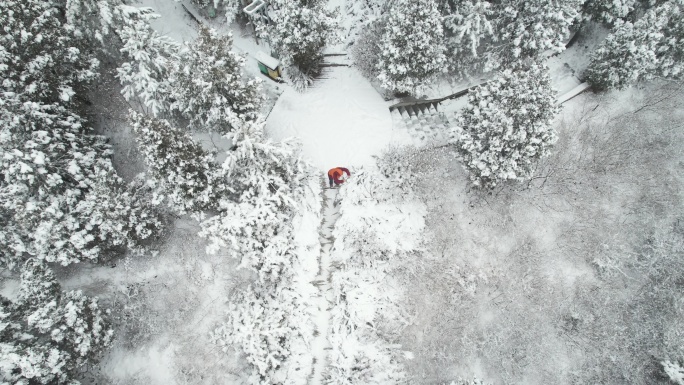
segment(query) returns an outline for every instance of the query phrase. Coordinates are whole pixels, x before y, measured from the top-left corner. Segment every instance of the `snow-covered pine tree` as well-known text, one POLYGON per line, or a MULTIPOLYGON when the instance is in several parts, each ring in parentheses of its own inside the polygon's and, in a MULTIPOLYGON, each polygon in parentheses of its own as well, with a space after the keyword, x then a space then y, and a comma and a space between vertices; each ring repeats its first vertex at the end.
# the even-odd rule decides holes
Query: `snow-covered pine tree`
POLYGON ((610 35, 606 39, 593 54, 591 62, 586 73, 587 81, 598 89, 617 88, 622 88, 638 81, 652 78, 657 75, 678 78, 684 73, 684 4, 675 0, 666 2, 654 8, 650 9, 635 23, 625 22, 618 26, 614 32, 610 35))
POLYGON ((123 86, 122 93, 127 100, 137 97, 149 110, 151 114, 156 115, 163 111, 167 111, 170 103, 171 87, 169 77, 174 65, 178 61, 179 45, 169 38, 159 34, 150 26, 150 20, 158 17, 148 8, 139 8, 123 5, 114 9, 115 16, 121 25, 116 31, 123 44, 121 51, 126 59, 117 70, 117 76, 123 86))
POLYGON ((524 68, 508 69, 502 72, 498 78, 478 87, 469 94, 468 104, 458 121, 459 127, 463 130, 456 144, 464 165, 474 185, 484 188, 493 188, 506 180, 522 180, 528 176, 535 161, 548 153, 549 148, 557 139, 551 124, 559 109, 556 103, 556 95, 552 89, 548 68, 539 64, 533 64, 524 68))
POLYGON ((447 54, 449 61, 450 70, 462 76, 466 75, 470 70, 482 67, 490 67, 485 64, 485 60, 482 56, 483 51, 482 42, 488 40, 493 42, 497 40, 493 24, 493 12, 491 2, 479 1, 464 1, 454 5, 446 4, 446 14, 443 20, 446 38, 447 54))
MULTIPOLYGON (((192 0, 192 2, 202 8, 209 6, 213 7, 215 11, 221 11, 225 16, 227 24, 231 24, 236 18, 240 13, 244 7, 243 1, 239 0, 192 0)), ((175 1, 180 2, 180 0, 175 1)))
POLYGON ((595 20, 610 25, 612 25, 618 21, 624 19, 629 13, 633 11, 637 2, 636 0, 587 0, 583 6, 583 13, 586 18, 595 20))
POLYGON ((64 22, 62 13, 53 3, 33 0, 20 3, 11 1, 0 1, 0 18, 5 27, 0 34, 0 73, 4 80, 0 85, 0 203, 2 210, 0 233, 0 264, 11 267, 28 258, 35 257, 65 264, 83 260, 97 260, 103 252, 130 246, 147 237, 160 225, 144 199, 135 195, 115 173, 110 160, 110 150, 103 137, 94 135, 74 111, 81 106, 75 94, 96 76, 97 61, 77 48, 81 43, 74 28, 64 22))
POLYGON ((215 31, 201 26, 197 40, 187 46, 187 51, 182 54, 182 59, 178 61, 171 76, 171 96, 174 101, 170 107, 180 112, 189 122, 189 128, 197 130, 210 130, 224 134, 232 131, 246 122, 256 120, 262 98, 260 94, 260 80, 253 78, 249 79, 243 73, 245 58, 231 51, 232 45, 232 35, 219 36, 215 31))
POLYGON ((53 2, 38 0, 1 0, 0 5, 0 24, 3 28, 0 32, 0 76, 3 80, 0 84, 1 91, 20 96, 21 100, 46 103, 59 102, 66 103, 71 100, 78 85, 93 79, 97 76, 99 62, 89 54, 78 49, 78 42, 74 35, 74 30, 64 23, 59 10, 53 2))
POLYGON ((168 121, 150 117, 131 111, 130 116, 133 128, 137 135, 137 139, 158 192, 164 197, 171 208, 178 213, 197 212, 215 208, 218 199, 221 195, 223 185, 220 180, 220 167, 215 161, 215 154, 206 152, 188 133, 173 126, 168 121))
POLYGON ((264 137, 263 122, 251 122, 246 124, 231 137, 235 147, 227 152, 227 159, 222 163, 226 190, 230 192, 219 203, 220 214, 202 222, 200 235, 209 239, 208 252, 216 252, 223 247, 231 256, 241 259, 241 266, 256 270, 263 282, 281 280, 281 274, 291 263, 293 255, 293 247, 291 242, 292 232, 288 224, 292 216, 296 199, 304 187, 302 179, 306 166, 299 158, 297 149, 289 142, 274 143, 264 137))
POLYGON ((0 330, 0 379, 15 384, 79 383, 75 379, 84 365, 97 363, 104 349, 111 344, 113 333, 108 321, 104 318, 96 300, 83 295, 80 291, 62 292, 53 274, 43 261, 30 258, 23 267, 18 301, 14 303, 0 296, 0 318, 2 326, 0 330))
POLYGON ((319 71, 322 58, 322 51, 327 43, 336 40, 338 26, 337 17, 337 11, 331 11, 326 8, 325 2, 318 0, 275 0, 270 2, 269 15, 272 21, 264 30, 264 36, 268 36, 270 48, 277 52, 285 67, 296 67, 295 73, 300 73, 306 78, 316 75, 319 71))
POLYGON ((445 53, 444 38, 440 13, 434 0, 397 0, 389 11, 382 34, 380 46, 380 59, 378 65, 379 73, 378 77, 383 87, 393 91, 406 92, 415 92, 417 88, 442 69, 446 60, 445 53))
POLYGON ((677 0, 673 0, 661 6, 665 8, 668 15, 668 21, 663 31, 664 39, 659 46, 659 67, 658 72, 662 77, 681 79, 684 77, 684 1, 677 0))
POLYGON ((501 45, 497 49, 502 66, 506 68, 516 61, 527 58, 537 59, 546 51, 561 52, 565 49, 564 40, 569 34, 569 28, 579 17, 580 0, 515 0, 500 3, 499 16, 496 23, 501 45))
POLYGON ((98 260, 104 252, 134 246, 148 237, 161 226, 147 200, 128 187, 115 173, 110 160, 110 151, 103 137, 92 135, 79 118, 58 105, 45 105, 29 102, 23 103, 15 99, 4 99, 0 111, 0 203, 3 209, 2 221, 5 226, 0 227, 0 265, 12 267, 22 260, 32 256, 65 265, 82 260, 98 260))
POLYGON ((298 149, 289 142, 274 143, 266 139, 263 130, 263 121, 247 123, 232 135, 233 148, 228 151, 223 167, 227 193, 220 201, 219 214, 202 222, 201 235, 209 240, 208 252, 223 251, 240 260, 240 266, 254 271, 258 278, 251 287, 231 299, 232 307, 227 320, 214 334, 214 341, 225 349, 229 345, 241 349, 253 367, 250 384, 305 384, 308 371, 301 370, 309 355, 305 341, 311 341, 312 327, 306 301, 293 288, 293 267, 298 263, 292 223, 310 176, 307 165, 300 160, 298 149))

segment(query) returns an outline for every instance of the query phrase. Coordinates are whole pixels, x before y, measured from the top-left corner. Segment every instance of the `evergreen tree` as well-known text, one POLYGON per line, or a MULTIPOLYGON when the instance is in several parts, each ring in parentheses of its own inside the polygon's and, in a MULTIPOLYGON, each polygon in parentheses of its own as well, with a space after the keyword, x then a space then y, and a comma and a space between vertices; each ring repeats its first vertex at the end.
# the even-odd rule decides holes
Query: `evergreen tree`
POLYGON ((79 43, 74 34, 74 29, 64 23, 59 10, 52 2, 35 0, 18 1, 14 0, 1 0, 0 5, 0 23, 3 27, 0 33, 0 76, 3 80, 0 84, 1 91, 17 96, 23 101, 50 103, 54 102, 67 103, 72 99, 78 86, 95 78, 99 64, 98 60, 78 48, 79 43))
POLYGON ((7 225, 0 229, 0 262, 5 266, 13 266, 20 260, 33 256, 64 264, 85 260, 98 260, 103 252, 133 247, 159 229, 160 225, 146 199, 138 194, 136 188, 127 186, 116 174, 109 159, 110 151, 103 137, 90 134, 79 118, 59 106, 25 103, 6 98, 0 108, 0 176, 0 204, 3 210, 3 219, 7 225))
POLYGON ((264 29, 264 36, 268 36, 270 47, 278 54, 285 67, 296 67, 296 71, 308 77, 318 74, 322 57, 322 51, 328 42, 335 40, 338 26, 337 21, 337 12, 326 10, 324 2, 316 0, 273 0, 269 6, 269 15, 273 22, 264 29))
POLYGON ((82 103, 75 103, 75 97, 96 75, 97 61, 77 48, 81 43, 73 27, 65 23, 61 12, 48 2, 30 0, 21 4, 11 1, 0 1, 0 18, 6 27, 0 34, 0 72, 5 80, 0 84, 0 204, 2 215, 0 233, 0 264, 11 267, 26 258, 35 257, 65 264, 83 260, 98 260, 104 252, 135 246, 160 226, 159 221, 153 215, 146 201, 137 196, 135 187, 128 188, 116 174, 110 160, 111 152, 103 137, 94 135, 76 112, 82 103))
POLYGON ((244 7, 244 2, 240 0, 192 0, 192 2, 202 8, 209 6, 213 6, 214 9, 218 11, 219 10, 223 12, 226 18, 226 22, 230 24, 235 20, 236 16, 240 14, 244 7))
POLYGON ((62 383, 79 384, 75 379, 83 365, 96 363, 104 349, 111 344, 113 332, 108 322, 103 317, 96 300, 83 295, 80 291, 62 292, 52 272, 41 260, 29 259, 22 269, 19 297, 15 304, 0 296, 0 380, 16 384, 47 383, 62 383))
POLYGON ((229 151, 223 165, 226 190, 230 192, 219 204, 220 214, 203 222, 201 235, 209 239, 210 245, 207 250, 215 252, 224 247, 233 257, 241 259, 241 266, 251 268, 258 272, 264 283, 270 280, 277 281, 292 259, 291 230, 287 224, 293 214, 295 198, 303 188, 301 177, 304 172, 305 166, 297 156, 294 148, 289 142, 275 143, 265 139, 263 132, 263 122, 247 123, 232 138, 235 147, 229 151))
POLYGON ((172 76, 172 87, 171 96, 174 101, 170 107, 179 111, 189 122, 189 129, 206 129, 222 133, 230 132, 243 125, 247 121, 252 121, 257 118, 261 101, 259 80, 255 79, 246 80, 243 74, 245 59, 230 50, 232 46, 232 35, 219 36, 214 30, 201 27, 196 41, 188 45, 188 50, 177 63, 172 76))
POLYGON ((404 92, 415 92, 417 87, 424 83, 444 66, 446 59, 444 54, 445 48, 443 44, 444 39, 440 13, 434 0, 398 0, 388 15, 382 34, 380 46, 380 59, 378 66, 380 73, 378 77, 381 82, 382 86, 390 90, 404 92))
POLYGON ((172 92, 169 78, 174 65, 178 60, 179 45, 170 39, 159 34, 150 25, 151 20, 159 16, 151 13, 149 8, 138 9, 130 6, 121 6, 114 9, 121 26, 117 28, 117 33, 123 44, 121 51, 126 59, 117 70, 117 76, 124 87, 122 93, 127 100, 137 97, 149 110, 151 114, 156 115, 164 111, 168 111, 171 101, 170 96, 172 92))
POLYGON ((447 14, 444 18, 444 26, 447 37, 447 54, 449 58, 450 70, 463 76, 471 70, 483 66, 487 69, 486 60, 482 56, 484 52, 483 41, 496 41, 497 37, 494 30, 492 5, 486 1, 463 1, 448 10, 447 14))
POLYGON ((583 13, 587 18, 611 25, 625 18, 629 13, 633 11, 637 2, 636 0, 587 0, 583 6, 583 13))
POLYGON ((168 121, 152 118, 131 111, 131 119, 134 131, 138 134, 137 139, 158 191, 166 198, 170 207, 178 213, 197 212, 213 208, 222 192, 222 184, 219 178, 219 168, 215 161, 214 154, 205 152, 200 145, 194 142, 191 136, 186 132, 172 126, 168 121))
POLYGON ((478 87, 469 94, 468 104, 459 119, 459 126, 463 131, 457 143, 457 148, 474 184, 484 188, 492 188, 507 180, 521 180, 528 176, 535 161, 548 153, 548 149, 556 140, 555 132, 551 127, 552 120, 558 111, 555 92, 551 88, 551 82, 547 67, 536 64, 528 67, 504 70, 497 79, 478 87))
POLYGON ((579 13, 580 0, 516 0, 509 2, 504 2, 500 5, 499 16, 497 20, 497 25, 502 45, 497 49, 501 64, 506 67, 519 60, 527 58, 537 59, 546 51, 561 52, 565 49, 564 40, 569 34, 569 28, 578 17, 579 13))
POLYGON ((669 1, 649 10, 636 23, 626 22, 622 24, 610 35, 606 39, 592 55, 592 59, 586 74, 587 81, 595 87, 600 89, 613 88, 622 88, 640 80, 644 80, 659 76, 681 78, 684 68, 684 4, 678 1, 669 1))

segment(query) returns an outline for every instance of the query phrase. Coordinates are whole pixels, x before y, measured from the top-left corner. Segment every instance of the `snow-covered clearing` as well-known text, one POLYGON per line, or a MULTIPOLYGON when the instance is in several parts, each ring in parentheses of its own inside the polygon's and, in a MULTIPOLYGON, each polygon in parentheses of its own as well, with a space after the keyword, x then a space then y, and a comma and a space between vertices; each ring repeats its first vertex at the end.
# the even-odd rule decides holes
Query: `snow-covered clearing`
POLYGON ((355 68, 335 67, 324 78, 316 81, 313 88, 301 93, 288 89, 281 95, 267 121, 267 132, 275 139, 294 137, 301 141, 304 155, 311 161, 314 166, 323 171, 339 166, 350 168, 373 164, 373 157, 378 155, 390 145, 408 144, 413 141, 405 130, 393 130, 389 106, 369 83, 355 68))

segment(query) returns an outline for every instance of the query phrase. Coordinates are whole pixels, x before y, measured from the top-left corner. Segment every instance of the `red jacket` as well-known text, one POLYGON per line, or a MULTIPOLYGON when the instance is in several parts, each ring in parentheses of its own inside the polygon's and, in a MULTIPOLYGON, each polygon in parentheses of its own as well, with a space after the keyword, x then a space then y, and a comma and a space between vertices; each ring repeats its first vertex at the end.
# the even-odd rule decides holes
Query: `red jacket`
POLYGON ((333 179, 336 185, 337 184, 341 184, 345 181, 339 178, 345 173, 349 176, 350 176, 350 172, 347 168, 341 167, 335 167, 337 168, 330 169, 328 172, 328 177, 333 179))

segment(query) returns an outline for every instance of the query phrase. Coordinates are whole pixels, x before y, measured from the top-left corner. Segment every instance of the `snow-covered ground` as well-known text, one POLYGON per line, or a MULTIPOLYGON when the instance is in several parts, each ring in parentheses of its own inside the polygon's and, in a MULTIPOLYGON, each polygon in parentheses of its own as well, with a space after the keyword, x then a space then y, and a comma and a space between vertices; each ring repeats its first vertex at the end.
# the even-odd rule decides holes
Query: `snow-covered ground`
POLYGON ((391 145, 411 144, 412 140, 407 132, 393 129, 389 106, 369 83, 355 68, 335 67, 326 74, 326 78, 317 80, 312 88, 302 93, 289 89, 282 94, 271 113, 267 122, 267 131, 275 139, 283 139, 287 137, 295 137, 301 142, 304 155, 321 171, 340 166, 351 168, 373 163, 373 156, 378 156, 391 145))
MULTIPOLYGON (((313 188, 293 226, 300 258, 295 282, 311 295, 308 311, 315 328, 306 352, 313 360, 306 366, 308 383, 443 384, 457 378, 477 376, 493 383, 539 384, 575 383, 593 370, 633 362, 621 356, 611 363, 611 352, 591 343, 602 342, 614 349, 640 347, 600 305, 628 319, 631 303, 620 296, 639 296, 641 278, 610 264, 615 253, 632 253, 630 237, 643 242, 654 223, 666 229, 679 221, 681 198, 681 152, 648 131, 666 130, 677 145, 681 135, 661 128, 672 118, 655 91, 632 90, 605 96, 583 95, 569 102, 556 122, 564 149, 541 164, 531 189, 520 186, 494 196, 474 193, 455 154, 449 148, 428 149, 425 143, 445 143, 454 116, 465 104, 465 98, 444 103, 441 111, 413 117, 388 112, 389 103, 354 67, 331 67, 304 92, 270 81, 259 72, 254 55, 259 51, 270 52, 265 42, 257 43, 249 33, 195 13, 204 23, 234 36, 235 50, 247 56, 246 72, 264 80, 266 131, 274 141, 294 137, 301 143, 302 155, 319 171, 324 186, 326 170, 340 165, 352 169, 352 179, 339 190, 313 188), (605 129, 609 124, 597 118, 600 104, 614 117, 637 115, 646 135, 621 136, 605 129), (377 164, 389 148, 410 156, 411 166, 377 164), (643 153, 652 146, 661 163, 641 154, 638 164, 631 164, 630 149, 611 146, 638 143, 643 153), (619 273, 602 283, 597 266, 619 273), (593 116, 596 129, 575 130, 585 124, 584 116, 593 116), (395 150, 415 144, 419 149, 395 150)), ((112 311, 118 337, 97 371, 84 380, 94 383, 164 385, 181 384, 246 384, 250 369, 241 353, 212 344, 210 334, 224 321, 230 296, 253 282, 254 277, 225 255, 208 255, 194 219, 174 217, 160 243, 144 256, 128 256, 107 266, 80 265, 56 270, 65 290, 82 289, 112 311)), ((120 114, 101 114, 92 120, 98 131, 112 139, 115 166, 128 181, 144 169, 130 130, 120 114)), ((181 4, 194 9, 189 1, 143 0, 138 5, 153 7, 162 17, 153 23, 158 31, 180 42, 195 39, 197 26, 181 4)), ((595 41, 583 41, 548 62, 559 95, 576 87, 595 41)), ((425 89, 427 98, 445 96, 478 79, 455 84, 442 82, 425 89)), ((346 39, 361 15, 347 16, 346 0, 332 0, 329 6, 341 8, 346 39)), ((223 138, 202 133, 195 136, 208 148, 226 149, 230 143, 223 138)), ((108 82, 109 107, 125 111, 125 105, 108 82)), ((5 280, 0 291, 11 298, 16 291, 16 281, 5 280)), ((682 332, 664 327, 652 338, 672 338, 682 332)), ((600 39, 606 32, 597 27, 589 33, 600 39)), ((330 52, 345 52, 345 44, 330 48, 330 52)), ((641 356, 662 354, 654 347, 641 356)))

